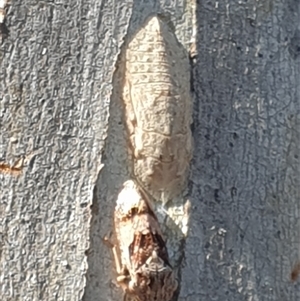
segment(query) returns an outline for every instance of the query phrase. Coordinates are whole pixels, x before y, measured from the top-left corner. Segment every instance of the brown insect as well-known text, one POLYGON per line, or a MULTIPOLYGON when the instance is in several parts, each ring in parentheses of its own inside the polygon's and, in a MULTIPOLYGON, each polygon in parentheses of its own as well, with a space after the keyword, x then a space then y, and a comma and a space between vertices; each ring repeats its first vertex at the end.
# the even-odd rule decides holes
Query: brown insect
POLYGON ((17 160, 14 164, 15 165, 11 166, 8 164, 4 162, 0 162, 0 173, 7 174, 14 176, 19 176, 22 172, 23 167, 25 158, 23 155, 22 157, 17 160))
POLYGON ((300 262, 299 262, 293 267, 290 277, 292 282, 296 281, 297 280, 300 273, 300 262))
POLYGON ((117 204, 115 210, 114 219, 117 243, 114 247, 111 243, 118 274, 117 281, 123 289, 125 293, 124 300, 149 301, 159 300, 162 301, 169 301, 172 297, 178 285, 174 272, 170 264, 166 245, 161 232, 156 215, 154 213, 147 198, 132 180, 125 182, 117 200, 117 204))

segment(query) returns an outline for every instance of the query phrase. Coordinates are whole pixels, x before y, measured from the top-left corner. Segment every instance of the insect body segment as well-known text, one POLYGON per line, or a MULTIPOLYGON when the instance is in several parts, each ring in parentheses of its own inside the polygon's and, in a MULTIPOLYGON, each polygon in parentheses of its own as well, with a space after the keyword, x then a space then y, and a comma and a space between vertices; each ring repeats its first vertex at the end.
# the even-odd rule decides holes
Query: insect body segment
POLYGON ((170 264, 167 249, 156 217, 145 195, 139 189, 133 181, 130 180, 124 183, 123 188, 118 197, 117 204, 115 210, 114 219, 117 242, 114 252, 118 275, 117 280, 125 292, 125 300, 150 301, 158 300, 165 301, 169 301, 172 297, 178 285, 174 272, 170 264))
POLYGON ((125 106, 125 113, 127 129, 129 134, 130 145, 133 155, 133 168, 136 179, 154 198, 160 199, 165 195, 166 202, 181 191, 186 181, 192 150, 192 142, 190 126, 191 122, 191 108, 192 102, 190 92, 190 68, 187 54, 167 25, 162 22, 158 17, 154 15, 127 45, 125 57, 125 75, 123 93, 123 99, 125 106))

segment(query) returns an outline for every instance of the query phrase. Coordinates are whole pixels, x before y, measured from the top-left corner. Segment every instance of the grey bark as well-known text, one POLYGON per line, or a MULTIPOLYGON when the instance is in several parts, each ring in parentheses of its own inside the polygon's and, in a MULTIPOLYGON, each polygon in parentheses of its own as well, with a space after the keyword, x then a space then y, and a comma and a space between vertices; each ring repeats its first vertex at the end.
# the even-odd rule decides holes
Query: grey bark
MULTIPOLYGON (((299 142, 300 3, 295 0, 239 1, 235 0, 190 2, 180 1, 62 1, 50 2, 25 0, 9 3, 6 23, 10 34, 0 47, 0 106, 1 118, 0 153, 1 159, 11 163, 20 155, 26 155, 33 151, 38 152, 19 178, 0 175, 0 300, 120 300, 122 295, 114 280, 115 272, 110 252, 102 243, 101 238, 111 232, 114 201, 121 184, 128 178, 126 149, 122 119, 122 107, 119 101, 115 68, 124 38, 138 30, 147 16, 154 12, 160 12, 168 16, 173 23, 179 40, 187 47, 194 33, 195 41, 192 54, 194 102, 193 131, 195 145, 188 190, 188 198, 191 203, 188 235, 185 240, 181 238, 180 250, 169 250, 175 264, 181 280, 180 300, 260 300, 300 300, 299 283, 291 284, 289 277, 292 266, 299 258, 299 142), (193 20, 192 9, 195 4, 195 15, 193 20)), ((174 238, 166 225, 165 230, 170 243, 174 238)))

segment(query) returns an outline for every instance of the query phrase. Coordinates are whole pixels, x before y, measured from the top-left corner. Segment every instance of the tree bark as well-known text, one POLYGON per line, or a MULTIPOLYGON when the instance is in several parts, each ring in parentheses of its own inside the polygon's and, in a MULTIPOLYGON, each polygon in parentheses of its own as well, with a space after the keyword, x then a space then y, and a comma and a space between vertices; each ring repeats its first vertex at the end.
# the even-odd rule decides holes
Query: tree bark
POLYGON ((291 267, 299 258, 299 103, 300 99, 299 76, 299 19, 299 1, 230 1, 214 2, 204 1, 197 8, 197 61, 194 67, 195 104, 194 109, 194 130, 195 146, 191 180, 191 199, 193 206, 190 222, 190 229, 185 248, 186 263, 182 275, 181 300, 299 300, 299 285, 290 284, 291 267))
POLYGON ((122 119, 123 114, 118 92, 118 56, 122 50, 123 41, 138 30, 151 13, 162 13, 172 22, 179 41, 188 49, 191 41, 192 86, 194 103, 193 120, 194 155, 191 165, 187 198, 191 205, 188 234, 176 244, 177 235, 167 223, 162 226, 167 236, 170 255, 180 279, 181 290, 177 299, 186 301, 205 300, 259 301, 268 300, 300 300, 299 284, 291 284, 290 277, 292 266, 300 258, 299 217, 299 113, 300 91, 299 84, 300 62, 300 4, 297 0, 275 1, 240 1, 234 0, 193 2, 189 1, 62 1, 50 2, 25 0, 9 2, 5 24, 10 32, 0 47, 0 159, 10 164, 23 155, 31 157, 19 177, 0 173, 0 300, 30 300, 121 300, 122 293, 115 283, 115 271, 110 252, 102 243, 102 238, 113 230, 112 217, 117 193, 124 181, 128 179, 126 144, 122 119))

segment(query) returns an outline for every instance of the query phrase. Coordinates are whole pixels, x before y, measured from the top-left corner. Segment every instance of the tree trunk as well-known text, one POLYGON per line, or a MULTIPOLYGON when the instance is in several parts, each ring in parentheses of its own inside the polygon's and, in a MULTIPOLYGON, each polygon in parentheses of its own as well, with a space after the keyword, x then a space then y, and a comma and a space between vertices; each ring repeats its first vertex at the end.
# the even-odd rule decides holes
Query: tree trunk
POLYGON ((111 234, 113 210, 118 191, 125 180, 129 177, 122 110, 118 89, 118 59, 124 40, 141 28, 145 19, 152 13, 162 13, 173 25, 178 39, 188 50, 191 42, 192 85, 194 97, 193 125, 194 151, 186 200, 190 201, 189 229, 186 236, 177 234, 167 220, 162 226, 167 236, 170 256, 180 279, 180 294, 175 299, 189 301, 202 300, 297 301, 300 296, 299 284, 290 283, 290 275, 293 264, 300 258, 299 217, 299 144, 300 5, 297 0, 275 1, 240 1, 234 0, 193 2, 189 1, 60 1, 50 2, 25 0, 8 3, 5 24, 10 33, 0 47, 0 159, 10 165, 24 154, 26 163, 20 175, 0 174, 0 299, 5 301, 28 300, 85 300, 122 300, 122 291, 116 284, 116 275, 110 252, 102 242, 102 237, 111 234))

